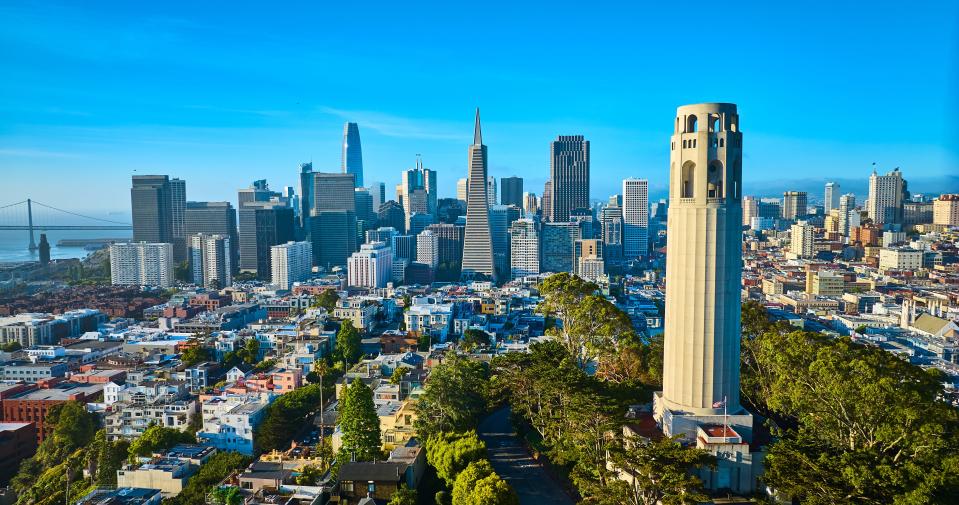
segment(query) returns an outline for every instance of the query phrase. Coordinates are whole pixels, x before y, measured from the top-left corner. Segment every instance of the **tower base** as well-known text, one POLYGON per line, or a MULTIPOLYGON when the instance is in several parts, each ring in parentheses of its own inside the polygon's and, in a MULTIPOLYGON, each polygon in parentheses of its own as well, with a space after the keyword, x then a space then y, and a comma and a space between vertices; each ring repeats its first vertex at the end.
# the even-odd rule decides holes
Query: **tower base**
POLYGON ((754 446, 754 416, 745 410, 731 415, 698 415, 670 409, 666 406, 661 392, 655 392, 653 417, 666 436, 680 436, 680 443, 706 450, 717 457, 717 467, 700 469, 697 473, 707 490, 714 491, 726 490, 739 494, 750 494, 757 490, 757 479, 762 474, 765 449, 754 446))

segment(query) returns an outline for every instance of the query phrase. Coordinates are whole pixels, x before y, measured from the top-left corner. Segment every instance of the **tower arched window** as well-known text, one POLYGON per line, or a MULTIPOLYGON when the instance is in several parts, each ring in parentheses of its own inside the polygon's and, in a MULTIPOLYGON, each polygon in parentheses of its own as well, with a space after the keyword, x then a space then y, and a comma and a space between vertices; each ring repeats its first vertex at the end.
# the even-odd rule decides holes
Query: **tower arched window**
POLYGON ((682 167, 681 180, 681 198, 694 198, 695 167, 695 163, 691 161, 687 161, 682 167))
POLYGON ((687 126, 686 133, 692 133, 697 131, 698 124, 697 123, 697 117, 694 115, 689 115, 687 118, 687 126))
POLYGON ((721 124, 719 116, 714 115, 712 116, 711 117, 711 122, 710 131, 713 132, 719 132, 720 130, 721 124))
POLYGON ((707 174, 707 198, 724 198, 723 187, 723 165, 719 160, 715 160, 709 163, 707 174))
POLYGON ((725 139, 721 138, 719 140, 719 147, 724 147, 724 140, 725 139))

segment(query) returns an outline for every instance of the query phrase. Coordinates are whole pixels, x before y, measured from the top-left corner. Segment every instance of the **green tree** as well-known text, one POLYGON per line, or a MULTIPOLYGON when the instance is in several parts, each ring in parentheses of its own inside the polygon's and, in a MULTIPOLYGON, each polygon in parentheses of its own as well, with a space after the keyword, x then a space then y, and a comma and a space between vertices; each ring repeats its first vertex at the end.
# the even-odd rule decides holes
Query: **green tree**
POLYGON ((295 433, 299 432, 309 415, 320 408, 320 386, 316 384, 310 384, 284 394, 275 400, 271 405, 263 421, 256 429, 254 439, 255 449, 259 452, 274 450, 286 450, 295 433))
POLYGON ((486 364, 466 359, 451 353, 444 362, 434 367, 424 387, 424 392, 417 401, 415 408, 417 415, 415 427, 421 439, 440 432, 461 432, 474 428, 480 416, 487 410, 486 383, 489 376, 489 370, 486 364))
POLYGON ((168 505, 202 505, 206 504, 206 498, 212 487, 218 484, 235 470, 243 468, 251 462, 250 458, 236 452, 218 452, 213 456, 188 480, 187 484, 179 494, 164 501, 168 505))
POLYGON ((615 479, 607 488, 617 503, 632 505, 683 504, 708 502, 708 496, 703 492, 702 483, 692 472, 697 468, 714 466, 716 458, 705 450, 683 447, 677 440, 678 436, 653 441, 637 440, 626 440, 624 444, 610 451, 610 460, 616 467, 632 476, 632 482, 615 479))
POLYGON ((324 472, 321 468, 315 465, 306 465, 300 470, 300 474, 295 478, 297 485, 310 486, 316 485, 319 479, 323 476, 324 472))
POLYGON ((313 306, 316 307, 320 307, 326 309, 328 313, 332 314, 339 300, 339 297, 336 291, 332 289, 328 289, 315 296, 313 306))
POLYGON ((184 350, 181 354, 181 360, 184 365, 191 366, 208 360, 210 356, 209 349, 201 345, 195 345, 197 346, 190 347, 184 350))
POLYGON ((174 276, 176 280, 181 282, 188 283, 192 281, 192 271, 188 261, 185 260, 181 262, 176 264, 174 268, 174 276))
POLYGON ((218 505, 241 505, 243 502, 243 497, 239 490, 236 486, 218 486, 211 491, 210 496, 213 502, 218 505))
POLYGON ((393 493, 387 505, 416 505, 418 502, 417 491, 406 487, 402 487, 393 493))
POLYGON ((372 390, 360 380, 356 378, 346 389, 340 408, 339 424, 343 434, 340 455, 347 461, 370 461, 380 457, 382 453, 382 445, 379 421, 373 399, 372 390))
POLYGON ((148 457, 155 453, 167 450, 180 443, 195 444, 196 440, 195 436, 191 433, 184 432, 173 428, 169 428, 153 423, 145 429, 142 434, 130 443, 128 450, 128 456, 131 461, 135 460, 139 457, 148 457))
POLYGON ((393 371, 390 377, 390 383, 394 385, 398 385, 402 382, 407 370, 406 368, 401 366, 397 366, 393 371))
POLYGON ((1 347, 0 345, 0 350, 7 352, 14 352, 22 349, 22 345, 17 341, 11 341, 4 343, 1 347))
POLYGON ((336 361, 345 361, 349 365, 356 363, 362 355, 361 346, 361 337, 359 332, 354 326, 351 320, 344 320, 338 332, 337 331, 334 353, 336 361))
POLYGON ((464 331, 460 344, 468 352, 480 347, 488 346, 491 342, 489 334, 483 330, 473 329, 468 329, 464 331))
POLYGON ((436 470, 437 474, 449 487, 453 487, 459 473, 472 463, 486 458, 486 444, 479 439, 475 430, 463 433, 441 433, 431 436, 427 441, 426 446, 428 463, 436 470))
POLYGON ((453 487, 452 498, 452 505, 519 505, 518 498, 514 490, 494 472, 488 460, 483 459, 472 463, 459 474, 453 487))

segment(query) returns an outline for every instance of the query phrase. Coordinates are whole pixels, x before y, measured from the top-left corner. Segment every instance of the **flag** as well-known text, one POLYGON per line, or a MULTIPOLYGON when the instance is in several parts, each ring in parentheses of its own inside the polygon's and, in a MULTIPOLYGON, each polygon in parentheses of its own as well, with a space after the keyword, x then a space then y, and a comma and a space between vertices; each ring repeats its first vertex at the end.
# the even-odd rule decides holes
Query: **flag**
POLYGON ((721 401, 717 401, 712 404, 712 408, 716 409, 724 407, 726 404, 726 400, 725 398, 721 401))

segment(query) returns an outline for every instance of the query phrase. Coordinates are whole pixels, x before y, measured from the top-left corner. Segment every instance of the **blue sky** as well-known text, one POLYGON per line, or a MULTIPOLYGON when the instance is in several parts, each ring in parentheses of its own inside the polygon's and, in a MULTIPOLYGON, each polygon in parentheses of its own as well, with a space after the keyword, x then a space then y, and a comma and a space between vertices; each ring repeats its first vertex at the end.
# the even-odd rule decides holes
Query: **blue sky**
POLYGON ((228 199, 255 178, 267 178, 275 188, 295 183, 298 162, 312 160, 318 170, 338 171, 343 121, 360 123, 367 181, 384 180, 391 193, 401 170, 412 166, 418 152, 438 174, 442 197, 454 195, 456 179, 465 175, 474 107, 480 106, 492 176, 525 176, 527 190, 539 193, 548 174, 548 142, 559 134, 584 134, 592 143, 592 196, 600 199, 616 192, 622 177, 648 177, 654 194, 664 188, 672 119, 677 105, 706 101, 738 102, 744 134, 744 192, 773 193, 787 187, 820 187, 828 177, 863 184, 874 161, 882 170, 900 166, 916 190, 959 190, 959 133, 959 2, 724 2, 685 2, 472 3, 316 2, 282 6, 237 2, 0 2, 0 170, 5 176, 0 205, 29 196, 48 203, 70 202, 70 209, 128 211, 131 173, 165 173, 187 179, 189 200, 228 199))

